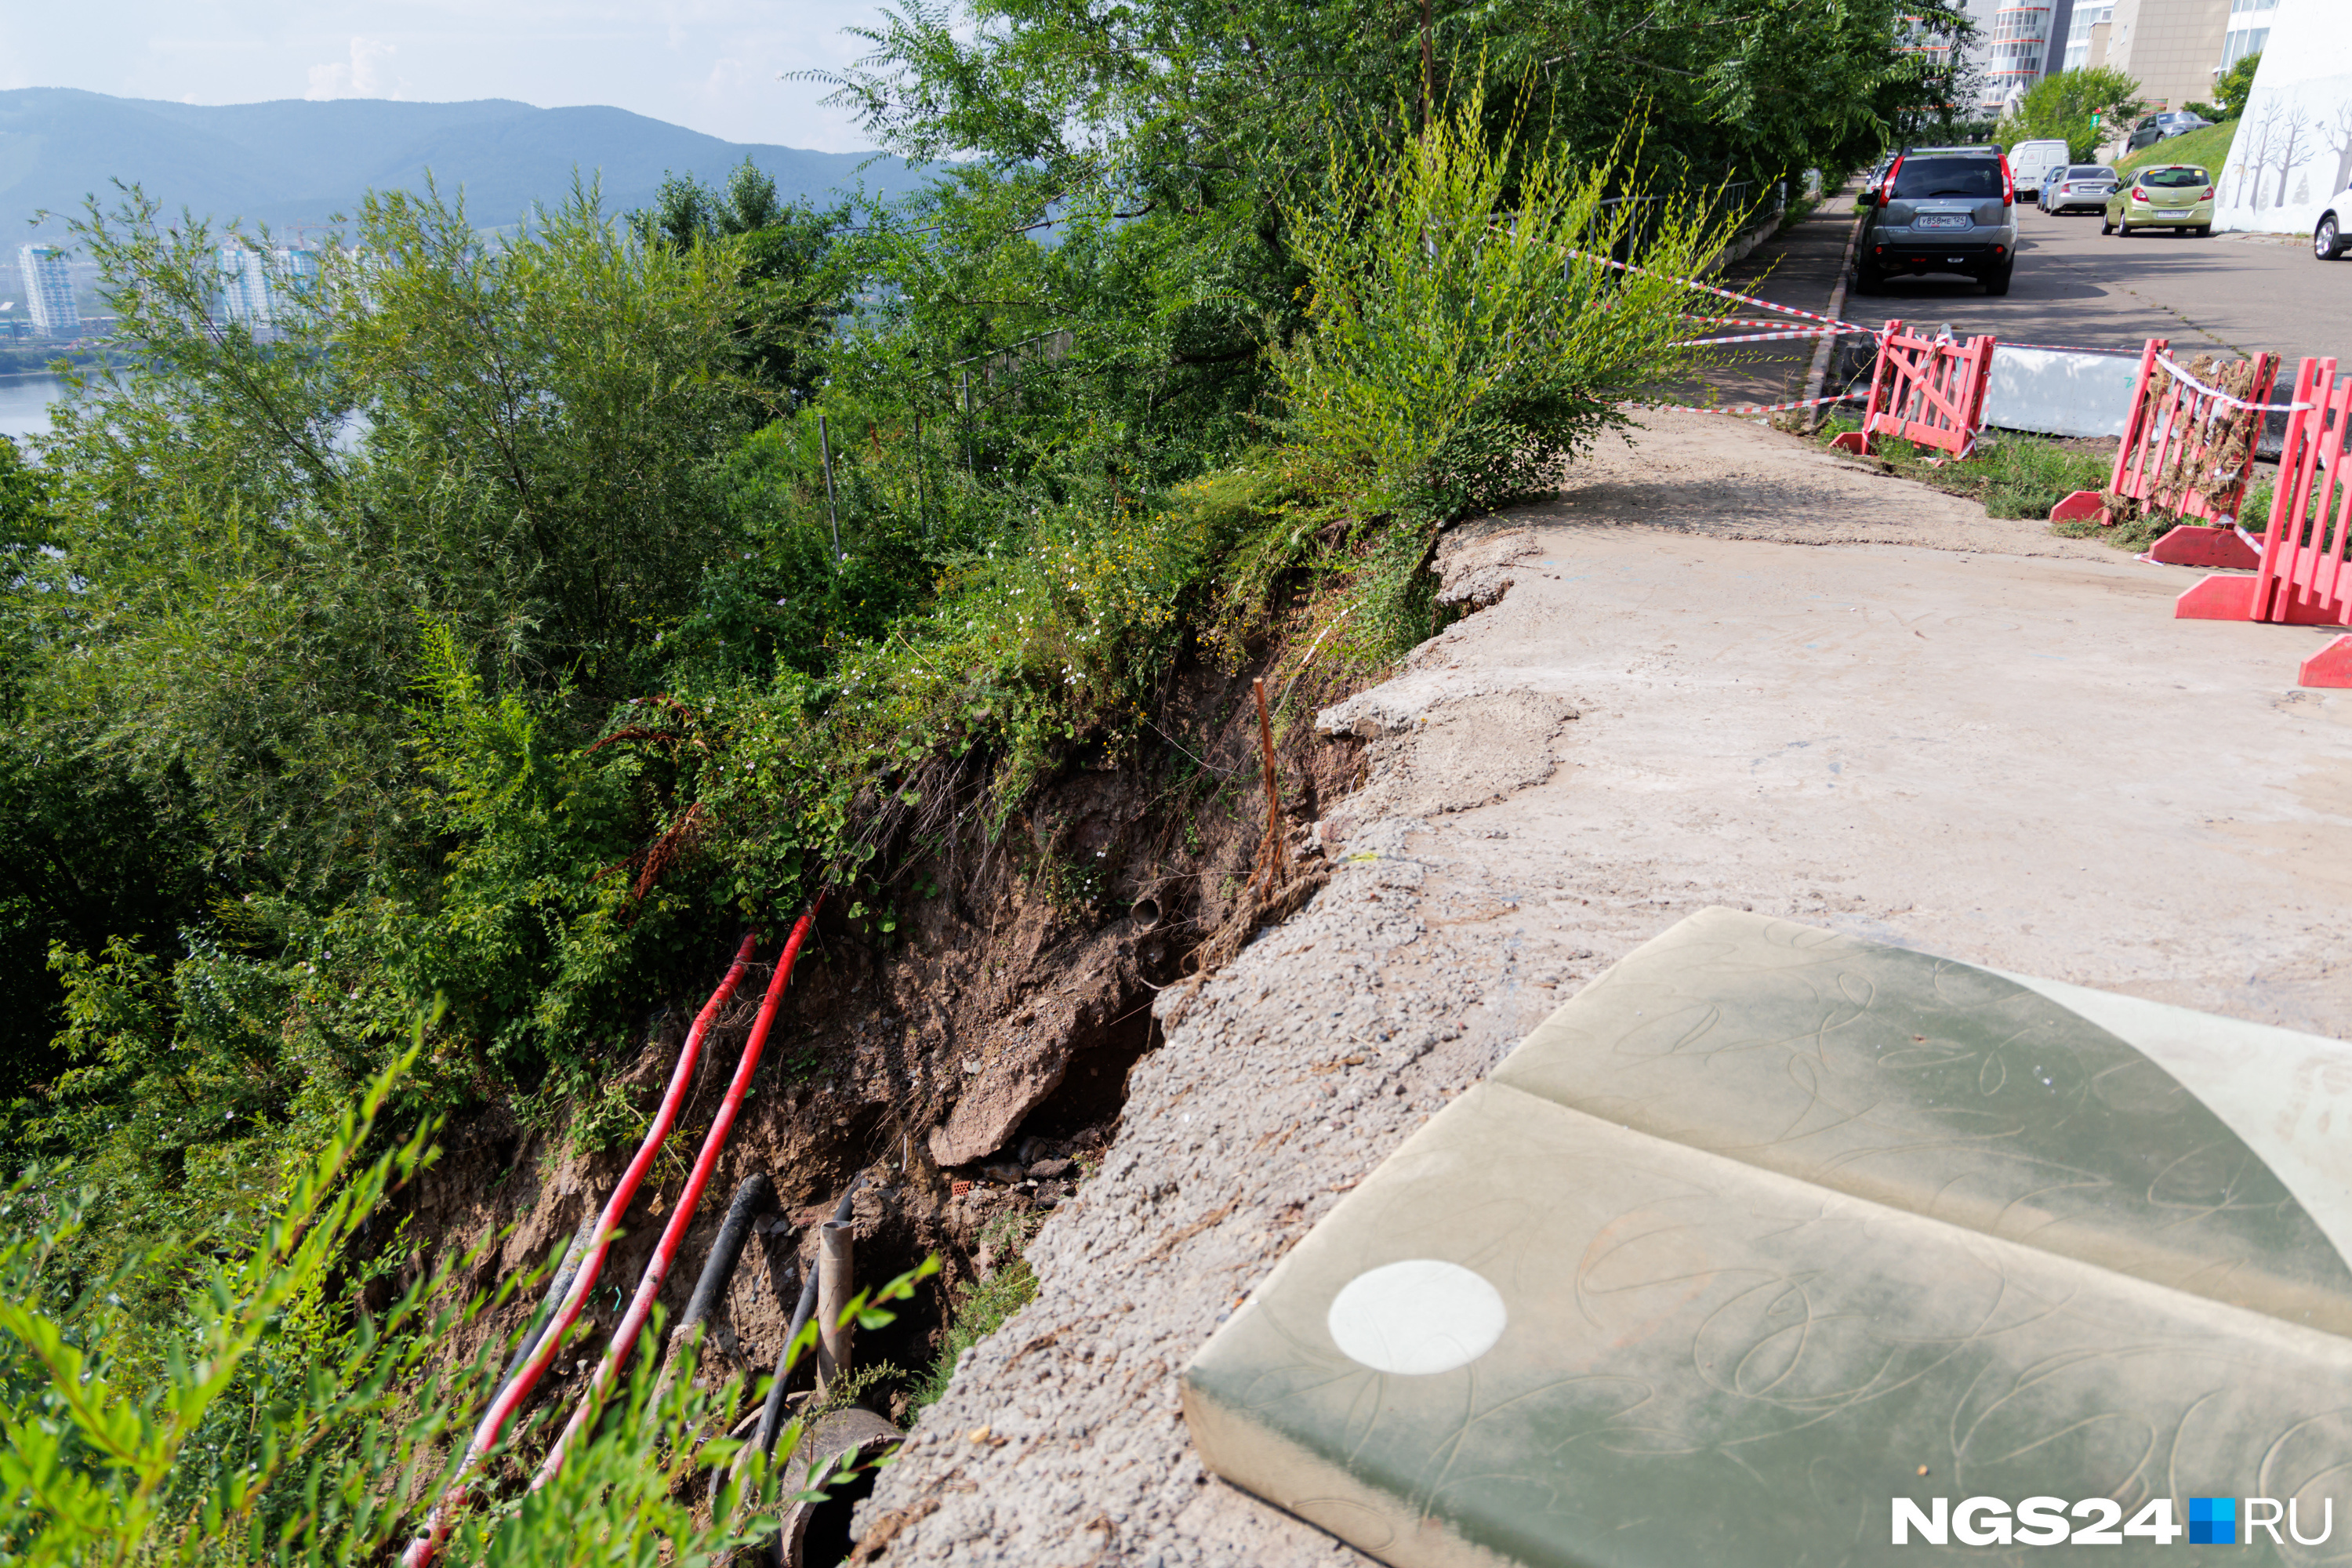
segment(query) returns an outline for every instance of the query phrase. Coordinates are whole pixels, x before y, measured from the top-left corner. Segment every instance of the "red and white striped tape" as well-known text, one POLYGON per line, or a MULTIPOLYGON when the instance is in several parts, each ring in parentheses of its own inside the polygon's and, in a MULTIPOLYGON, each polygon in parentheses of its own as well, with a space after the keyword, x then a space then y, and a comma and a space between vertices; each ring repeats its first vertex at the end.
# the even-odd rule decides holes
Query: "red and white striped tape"
POLYGON ((2240 398, 2202 383, 2168 355, 2159 353, 2156 357, 2156 363, 2179 380, 2200 393, 2235 407, 2263 412, 2293 412, 2309 409, 2315 405, 2308 403, 2259 404, 2240 398))
POLYGON ((1831 327, 1800 329, 1725 337, 1706 338, 1682 341, 1670 346, 1675 347, 1710 347, 1751 342, 1840 336, 1844 335, 1848 329, 1831 327))
MULTIPOLYGON (((1872 330, 1832 317, 1739 293, 1736 291, 1701 283, 1690 279, 1670 278, 1668 279, 1692 290, 1715 296, 1777 313, 1826 324, 1847 331, 1866 332, 1872 330)), ((1562 253, 1572 258, 1598 262, 1609 268, 1644 277, 1664 276, 1605 256, 1561 246, 1562 253)))
POLYGON ((1658 403, 1628 402, 1623 406, 1639 410, 1698 412, 1738 416, 1758 415, 1789 411, 1846 401, 1850 395, 1842 393, 1823 396, 1770 405, 1757 405, 1728 406, 1715 406, 1658 403))

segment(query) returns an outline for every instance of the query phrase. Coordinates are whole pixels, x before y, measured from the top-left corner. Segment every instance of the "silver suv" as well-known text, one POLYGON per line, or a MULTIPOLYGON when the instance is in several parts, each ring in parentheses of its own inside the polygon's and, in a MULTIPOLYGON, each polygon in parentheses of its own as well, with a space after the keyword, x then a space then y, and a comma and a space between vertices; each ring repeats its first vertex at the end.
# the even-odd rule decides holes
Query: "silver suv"
POLYGON ((1982 282, 1988 295, 2006 295, 2013 271, 2018 234, 2014 207, 2014 184, 2005 157, 1991 146, 1906 148, 1881 182, 1857 198, 1867 213, 1856 253, 1855 293, 1873 295, 1890 276, 1958 272, 1982 282))

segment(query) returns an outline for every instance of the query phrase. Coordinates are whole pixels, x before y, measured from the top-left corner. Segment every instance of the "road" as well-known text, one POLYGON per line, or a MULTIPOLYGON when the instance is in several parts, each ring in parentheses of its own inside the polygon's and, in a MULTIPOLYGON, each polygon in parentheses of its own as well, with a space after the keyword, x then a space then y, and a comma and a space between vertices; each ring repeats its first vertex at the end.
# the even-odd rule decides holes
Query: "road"
MULTIPOLYGON (((1847 295, 1843 318, 1873 328, 1891 319, 2012 342, 2135 350, 2151 335, 2170 338, 2179 347, 2237 356, 2265 350, 2294 357, 2326 353, 2352 363, 2352 259, 2319 264, 2302 240, 2256 236, 2101 236, 2095 214, 2053 216, 2021 203, 2020 257, 2010 294, 1991 299, 1973 281, 1943 277, 1891 280, 1875 296, 1847 295)), ((1735 268, 1727 285, 1773 301, 1821 312, 1828 306, 1853 217, 1850 194, 1842 195, 1735 268)), ((1813 345, 1801 341, 1725 352, 1703 380, 1726 402, 1773 402, 1800 395, 1813 345)))
POLYGON ((2096 215, 2048 216, 2021 204, 2020 256, 2010 295, 1988 298, 1979 287, 1958 279, 1927 279, 1891 280, 1877 297, 1849 296, 1846 316, 1867 325, 1891 316, 1948 322, 1957 334, 1991 333, 2002 341, 2092 347, 2137 347, 2150 336, 2168 336, 2177 343, 2239 356, 2267 350, 2289 355, 2327 354, 2352 361, 2352 261, 2318 263, 2303 242, 2275 237, 2150 234, 2102 237, 2096 215))

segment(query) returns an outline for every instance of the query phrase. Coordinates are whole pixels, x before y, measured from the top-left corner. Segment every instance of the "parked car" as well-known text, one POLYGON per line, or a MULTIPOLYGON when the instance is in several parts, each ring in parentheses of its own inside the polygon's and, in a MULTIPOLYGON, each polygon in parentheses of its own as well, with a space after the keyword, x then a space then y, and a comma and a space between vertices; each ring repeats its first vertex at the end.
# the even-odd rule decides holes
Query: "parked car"
POLYGON ((2331 197, 2315 225, 2314 234, 2314 253, 2319 260, 2332 260, 2342 257, 2352 245, 2352 235, 2347 235, 2347 228, 2352 228, 2352 186, 2331 197))
POLYGON ((2058 170, 2045 185, 2041 203, 2044 210, 2056 215, 2084 208, 2102 209, 2120 181, 2113 167, 2092 164, 2075 164, 2058 170))
POLYGON ((2007 149, 2009 166, 2014 173, 2016 194, 2038 195, 2046 170, 2068 163, 2072 155, 2068 142, 2058 139, 2042 139, 2021 142, 2007 149))
POLYGON ((2206 127, 2213 122, 2187 110, 2157 112, 2143 119, 2134 130, 2129 140, 2129 150, 2137 151, 2164 140, 2206 127))
POLYGON ((2210 236, 2213 217, 2215 192, 2206 169, 2191 165, 2162 165, 2145 169, 2110 194, 2104 205, 2102 233, 2127 235, 2137 229, 2166 227, 2210 236))
POLYGON ((2017 239, 2014 184, 2010 163, 1992 146, 1906 148, 1895 160, 1884 182, 1860 198, 1866 211, 1856 259, 1855 292, 1875 293, 1887 278, 1906 274, 1958 273, 1981 280, 1988 294, 2005 295, 2011 281, 2017 239))

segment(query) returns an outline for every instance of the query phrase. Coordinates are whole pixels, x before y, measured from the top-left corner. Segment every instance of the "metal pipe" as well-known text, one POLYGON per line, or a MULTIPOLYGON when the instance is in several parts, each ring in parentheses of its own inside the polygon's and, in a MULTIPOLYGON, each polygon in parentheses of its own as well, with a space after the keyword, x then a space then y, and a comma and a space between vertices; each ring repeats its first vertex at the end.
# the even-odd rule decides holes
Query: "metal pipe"
POLYGON ((656 1422, 658 1409, 677 1363, 699 1345, 704 1325, 731 1280, 756 1216, 772 1205, 774 1191, 764 1173, 753 1173, 740 1184, 721 1223, 688 1303, 673 1331, 653 1394, 646 1405, 646 1417, 648 1427, 656 1422))
MULTIPOLYGON (((816 1310, 819 1286, 817 1268, 812 1265, 806 1275, 793 1318, 779 1351, 773 1375, 752 1445, 745 1450, 746 1456, 754 1448, 762 1455, 772 1455, 782 1425, 782 1415, 788 1376, 794 1367, 792 1349, 816 1310)), ((832 1218, 835 1224, 847 1222, 851 1215, 854 1197, 864 1179, 855 1178, 837 1204, 832 1218)))
POLYGON ((826 490, 833 546, 837 562, 843 558, 838 525, 837 504, 833 469, 830 460, 826 416, 820 413, 817 417, 821 462, 826 490))
POLYGON ((855 1227, 845 1220, 824 1225, 819 1237, 817 1319, 819 1332, 816 1383, 821 1395, 829 1392, 836 1381, 849 1373, 853 1357, 854 1321, 845 1321, 849 1303, 856 1291, 854 1260, 855 1227))

